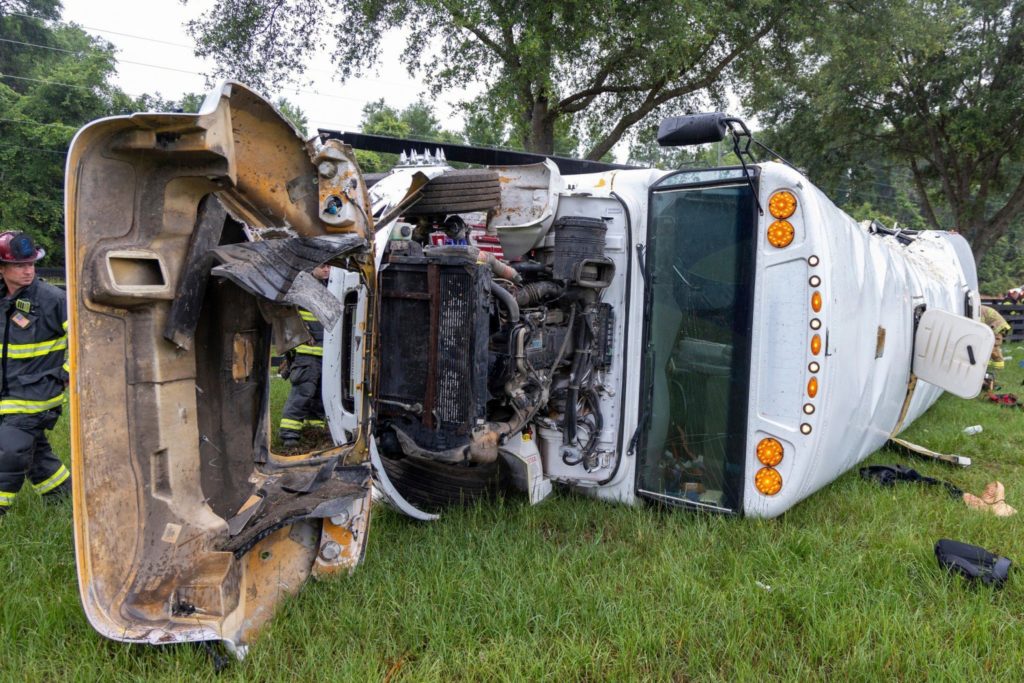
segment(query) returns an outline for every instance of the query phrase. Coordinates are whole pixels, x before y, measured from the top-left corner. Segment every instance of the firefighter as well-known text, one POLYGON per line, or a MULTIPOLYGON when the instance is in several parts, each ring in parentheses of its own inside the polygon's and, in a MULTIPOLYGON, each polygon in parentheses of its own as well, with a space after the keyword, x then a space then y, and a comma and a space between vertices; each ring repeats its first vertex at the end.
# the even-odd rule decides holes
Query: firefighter
POLYGON ((70 472, 54 454, 45 433, 55 425, 61 413, 68 377, 65 359, 67 344, 67 321, 65 292, 38 279, 35 273, 35 263, 46 254, 26 233, 0 232, 0 314, 2 318, 2 385, 0 389, 0 516, 9 510, 27 475, 36 493, 50 499, 63 498, 71 492, 70 472))
MULTIPOLYGON (((324 327, 311 312, 301 309, 299 312, 312 337, 312 343, 300 345, 289 354, 287 376, 291 384, 291 389, 283 410, 279 428, 279 436, 284 447, 292 449, 298 446, 301 432, 304 427, 325 427, 325 414, 322 398, 322 363, 324 327)), ((312 270, 312 275, 325 284, 330 274, 330 265, 320 265, 312 270)))
POLYGON ((991 328, 995 336, 995 342, 989 363, 989 366, 995 369, 1003 369, 1005 365, 1001 347, 1004 340, 1004 336, 1010 333, 1012 329, 1008 322, 993 308, 982 304, 980 317, 982 322, 991 328))

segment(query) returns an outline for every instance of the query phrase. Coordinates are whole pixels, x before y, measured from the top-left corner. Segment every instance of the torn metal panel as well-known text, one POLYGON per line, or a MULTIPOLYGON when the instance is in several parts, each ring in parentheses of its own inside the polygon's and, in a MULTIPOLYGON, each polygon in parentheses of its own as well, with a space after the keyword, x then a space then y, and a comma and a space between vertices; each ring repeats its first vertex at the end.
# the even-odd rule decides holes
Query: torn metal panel
POLYGON ((558 205, 558 195, 565 190, 566 184, 557 167, 550 159, 541 163, 517 167, 496 167, 502 187, 500 207, 488 219, 488 228, 497 232, 501 241, 504 257, 510 259, 519 259, 544 238, 553 224, 558 205))
POLYGON ((369 190, 376 230, 384 228, 418 200, 423 189, 431 178, 443 175, 447 167, 438 166, 436 167, 397 169, 376 182, 369 190))
POLYGON ((355 235, 346 235, 335 240, 302 238, 271 240, 225 246, 214 250, 214 256, 223 263, 212 270, 215 276, 227 278, 247 291, 272 302, 293 304, 314 313, 327 330, 333 328, 342 315, 341 303, 307 271, 321 264, 331 262, 367 249, 366 241, 355 235))
POLYGON ((314 159, 318 171, 319 219, 328 233, 354 233, 366 239, 373 233, 373 221, 370 215, 370 201, 366 186, 361 177, 352 149, 337 140, 327 140, 317 152, 314 159))
POLYGON ((285 353, 302 344, 309 343, 312 338, 296 307, 292 305, 279 305, 261 298, 258 302, 259 307, 264 319, 271 325, 272 333, 272 344, 278 353, 285 353))
POLYGON ((200 204, 194 229, 182 273, 164 332, 164 337, 186 351, 191 349, 209 274, 213 261, 211 250, 219 244, 223 232, 226 215, 223 205, 212 195, 207 195, 200 204))
POLYGON ((229 520, 230 536, 218 547, 241 557, 257 542, 277 529, 301 519, 318 519, 346 514, 353 503, 364 497, 369 484, 369 470, 363 467, 336 469, 337 461, 333 459, 314 471, 284 472, 267 478, 255 494, 260 500, 229 520))
MULTIPOLYGON (((76 551, 81 597, 90 623, 103 635, 122 641, 160 643, 220 639, 238 649, 253 638, 283 596, 295 592, 310 575, 350 568, 362 554, 370 494, 367 442, 361 437, 320 457, 282 458, 270 452, 268 408, 273 311, 288 309, 299 326, 285 336, 306 335, 294 311, 297 304, 330 319, 333 296, 312 290, 302 270, 327 261, 352 268, 372 296, 375 279, 366 239, 370 226, 366 189, 346 148, 333 142, 339 184, 329 191, 344 194, 354 221, 323 221, 318 150, 306 144, 270 104, 239 84, 222 86, 198 114, 140 114, 97 121, 78 132, 68 155, 66 202, 71 377, 71 435, 76 551), (248 234, 271 230, 295 239, 245 249, 248 234), (227 250, 221 277, 210 277, 211 248, 227 250)), ((353 412, 366 421, 369 408, 360 400, 353 412)), ((364 353, 352 357, 359 373, 369 357, 364 353)))

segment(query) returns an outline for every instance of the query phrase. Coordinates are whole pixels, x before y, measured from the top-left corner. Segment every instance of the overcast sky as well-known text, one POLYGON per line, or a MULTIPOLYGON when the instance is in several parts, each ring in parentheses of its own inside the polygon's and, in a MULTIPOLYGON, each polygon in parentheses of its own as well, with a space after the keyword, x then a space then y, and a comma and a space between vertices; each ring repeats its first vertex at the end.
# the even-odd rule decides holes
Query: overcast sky
MULTIPOLYGON (((190 0, 187 6, 176 0, 63 0, 64 20, 79 24, 89 33, 103 37, 117 47, 118 71, 116 81, 123 90, 135 97, 143 93, 158 93, 166 99, 179 99, 183 93, 207 91, 202 72, 211 70, 211 63, 194 57, 192 43, 183 26, 188 20, 197 16, 210 4, 207 0, 190 0)), ((396 32, 384 35, 382 60, 378 74, 340 84, 332 74, 331 65, 326 54, 315 56, 309 61, 305 79, 314 81, 312 85, 272 94, 284 96, 301 108, 308 118, 311 134, 319 127, 343 130, 358 130, 363 104, 381 97, 390 105, 400 109, 415 101, 424 90, 422 84, 410 78, 398 58, 404 44, 402 36, 396 32)), ((453 114, 453 107, 462 94, 443 94, 435 103, 435 110, 444 127, 453 130, 461 130, 464 121, 453 114)))

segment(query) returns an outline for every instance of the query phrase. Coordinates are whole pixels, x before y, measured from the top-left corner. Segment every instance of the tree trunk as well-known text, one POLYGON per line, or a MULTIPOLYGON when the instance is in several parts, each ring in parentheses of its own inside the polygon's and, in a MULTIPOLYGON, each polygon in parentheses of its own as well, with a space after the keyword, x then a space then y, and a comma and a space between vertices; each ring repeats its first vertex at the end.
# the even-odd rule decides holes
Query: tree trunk
POLYGON ((542 95, 535 98, 529 107, 525 117, 528 124, 527 128, 528 132, 523 141, 525 151, 548 155, 553 154, 554 148, 554 118, 550 115, 548 98, 542 95))

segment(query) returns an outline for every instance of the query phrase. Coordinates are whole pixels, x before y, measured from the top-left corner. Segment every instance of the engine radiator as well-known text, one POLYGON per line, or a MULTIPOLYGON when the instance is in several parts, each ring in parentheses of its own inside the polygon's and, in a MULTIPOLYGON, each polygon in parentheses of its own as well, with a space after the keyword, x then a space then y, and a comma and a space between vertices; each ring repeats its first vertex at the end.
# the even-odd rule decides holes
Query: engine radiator
POLYGON ((475 259, 449 254, 430 256, 393 256, 381 270, 380 361, 380 379, 377 395, 378 416, 400 420, 404 429, 421 447, 431 450, 447 450, 467 443, 471 431, 478 421, 484 419, 487 399, 487 373, 491 274, 488 267, 476 264, 475 259))

